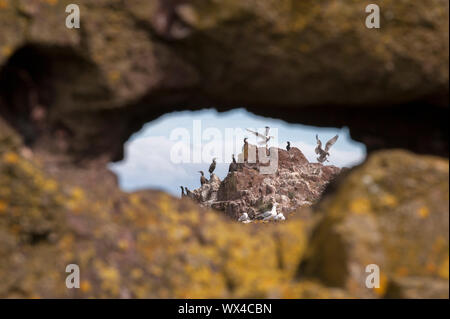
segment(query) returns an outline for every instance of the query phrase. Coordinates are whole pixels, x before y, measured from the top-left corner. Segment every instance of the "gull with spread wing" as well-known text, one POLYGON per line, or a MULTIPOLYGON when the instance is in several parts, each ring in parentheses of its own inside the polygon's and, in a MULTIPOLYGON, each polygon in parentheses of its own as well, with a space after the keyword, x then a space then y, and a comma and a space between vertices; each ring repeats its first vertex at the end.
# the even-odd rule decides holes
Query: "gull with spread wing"
POLYGON ((338 137, 338 135, 335 136, 328 141, 325 146, 325 149, 322 149, 322 143, 319 139, 317 133, 316 135, 317 146, 315 149, 315 153, 319 155, 319 157, 317 157, 317 160, 321 163, 322 163, 329 160, 327 158, 329 155, 330 157, 329 150, 333 144, 337 141, 338 137))

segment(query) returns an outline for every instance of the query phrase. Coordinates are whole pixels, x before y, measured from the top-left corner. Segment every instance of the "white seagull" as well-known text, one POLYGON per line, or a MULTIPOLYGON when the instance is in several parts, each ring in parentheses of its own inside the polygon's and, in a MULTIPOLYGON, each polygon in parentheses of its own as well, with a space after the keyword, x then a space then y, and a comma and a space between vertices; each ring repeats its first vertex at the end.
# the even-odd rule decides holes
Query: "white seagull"
POLYGON ((249 223, 250 221, 249 217, 247 213, 243 213, 239 218, 238 221, 244 223, 249 223))
POLYGON ((257 143, 260 145, 266 145, 272 137, 273 138, 275 137, 273 136, 269 136, 270 127, 266 126, 265 129, 265 133, 264 135, 258 132, 249 129, 245 129, 249 132, 253 134, 259 138, 262 140, 257 143))
POLYGON ((275 202, 273 205, 271 210, 264 213, 260 216, 264 219, 262 220, 267 220, 274 219, 277 215, 276 206, 277 208, 278 203, 275 202))

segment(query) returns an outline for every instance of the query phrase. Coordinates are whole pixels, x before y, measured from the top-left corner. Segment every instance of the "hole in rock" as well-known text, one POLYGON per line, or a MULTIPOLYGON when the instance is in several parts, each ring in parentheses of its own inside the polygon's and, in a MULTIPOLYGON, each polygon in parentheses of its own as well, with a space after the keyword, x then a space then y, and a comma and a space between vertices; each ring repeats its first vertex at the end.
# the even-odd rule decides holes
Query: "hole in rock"
POLYGON ((122 161, 109 164, 109 169, 118 175, 120 187, 125 191, 134 191, 144 189, 159 189, 180 197, 180 185, 185 186, 192 190, 200 187, 200 170, 204 171, 206 179, 211 178, 208 169, 213 157, 217 157, 217 165, 214 173, 222 180, 227 176, 231 159, 231 154, 236 154, 236 160, 242 151, 244 137, 248 137, 249 144, 257 145, 260 139, 246 130, 247 128, 264 134, 266 125, 270 127, 269 135, 274 137, 269 141, 268 146, 286 150, 286 142, 290 140, 291 146, 299 149, 310 163, 318 163, 317 156, 315 152, 317 133, 324 149, 326 142, 336 135, 340 135, 335 144, 330 148, 328 160, 322 165, 332 165, 341 168, 354 166, 362 162, 366 155, 366 148, 364 144, 352 140, 348 128, 326 128, 287 123, 281 120, 257 116, 243 109, 236 109, 226 112, 220 113, 213 109, 207 109, 199 111, 185 111, 166 114, 156 120, 146 124, 140 131, 131 136, 125 145, 125 155, 122 161))
POLYGON ((109 95, 107 91, 100 82, 100 76, 97 69, 91 62, 84 58, 82 53, 73 48, 62 46, 31 45, 29 44, 19 49, 10 56, 7 62, 0 70, 0 115, 23 136, 25 144, 32 145, 48 132, 55 132, 65 135, 71 135, 72 133, 66 122, 72 121, 79 124, 79 118, 83 113, 83 107, 88 108, 88 102, 109 95))

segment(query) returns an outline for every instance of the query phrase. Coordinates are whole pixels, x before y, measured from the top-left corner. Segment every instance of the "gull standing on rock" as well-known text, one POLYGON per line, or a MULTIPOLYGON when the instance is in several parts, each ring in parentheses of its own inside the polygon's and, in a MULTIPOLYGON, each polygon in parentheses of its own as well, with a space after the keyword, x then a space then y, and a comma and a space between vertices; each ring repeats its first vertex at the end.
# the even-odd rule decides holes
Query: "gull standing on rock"
POLYGON ((244 223, 249 223, 250 221, 250 219, 247 213, 243 213, 239 218, 238 221, 244 223))
POLYGON ((273 203, 272 209, 269 211, 264 212, 260 217, 264 219, 262 220, 267 220, 274 219, 277 215, 276 206, 277 208, 278 203, 274 202, 276 203, 273 203))

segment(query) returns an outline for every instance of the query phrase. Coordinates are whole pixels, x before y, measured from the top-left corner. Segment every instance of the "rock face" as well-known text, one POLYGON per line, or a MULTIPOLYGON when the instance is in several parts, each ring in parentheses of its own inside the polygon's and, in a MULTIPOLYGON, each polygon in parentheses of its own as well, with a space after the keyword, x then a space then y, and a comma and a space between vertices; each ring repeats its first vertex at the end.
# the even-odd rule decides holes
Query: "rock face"
MULTIPOLYGON (((328 188, 325 198, 309 209, 316 216, 308 222, 302 216, 302 208, 283 223, 253 223, 245 225, 232 221, 219 212, 200 208, 189 199, 179 200, 161 192, 149 191, 127 194, 120 191, 110 176, 97 169, 97 176, 91 169, 68 166, 58 169, 44 157, 26 148, 8 125, 0 122, 0 279, 0 297, 45 298, 90 297, 113 298, 314 298, 383 297, 448 298, 448 160, 426 156, 420 156, 403 151, 387 151, 371 154, 365 164, 340 175, 328 188), (80 289, 65 289, 66 278, 65 267, 72 263, 78 264, 83 275, 80 289), (365 266, 374 263, 379 264, 381 272, 381 288, 373 290, 365 287, 365 266)), ((306 165, 302 161, 291 165, 306 165)))
POLYGON ((335 187, 337 191, 323 199, 315 210, 323 216, 314 231, 306 254, 299 269, 299 277, 317 278, 327 285, 344 288, 352 294, 369 297, 382 296, 397 298, 421 296, 448 298, 449 241, 448 173, 448 161, 432 157, 420 156, 397 150, 398 151, 376 153, 363 165, 355 169, 335 187), (370 264, 377 264, 380 270, 380 289, 367 289, 364 284, 368 274, 365 267, 370 264))
MULTIPOLYGON (((0 297, 55 298, 73 297, 148 298, 286 298, 387 297, 448 298, 449 260, 448 159, 414 154, 399 150, 370 153, 366 163, 343 174, 327 188, 325 197, 309 209, 315 218, 309 222, 302 219, 303 207, 284 223, 237 223, 210 209, 201 209, 190 200, 179 200, 159 192, 151 191, 128 194, 121 192, 103 164, 121 157, 124 142, 145 123, 169 111, 216 106, 220 111, 243 106, 256 113, 298 123, 331 126, 348 126, 354 139, 364 142, 369 150, 394 147, 448 156, 448 0, 412 1, 384 0, 381 7, 381 29, 371 31, 364 26, 365 6, 360 1, 214 0, 130 1, 78 0, 81 10, 81 30, 65 28, 65 7, 72 0, 0 0, 0 279, 0 297), (65 289, 65 266, 78 263, 83 275, 80 289, 65 289), (379 265, 381 288, 371 290, 365 286, 367 264, 379 265), (68 156, 61 166, 56 156, 68 156)), ((214 181, 201 195, 204 202, 240 201, 243 186, 231 178, 225 182, 214 181)), ((248 167, 232 174, 248 176, 255 194, 259 191, 257 183, 266 183, 261 192, 263 200, 288 198, 274 186, 282 181, 277 175, 266 181, 248 167)), ((306 181, 314 180, 310 164, 293 162, 292 167, 300 167, 306 181)), ((299 182, 288 161, 281 169, 292 181, 299 182)), ((311 185, 298 185, 301 192, 316 194, 311 185)), ((299 191, 297 200, 310 200, 299 191)), ((320 173, 328 177, 325 166, 320 173)), ((231 207, 230 214, 240 209, 231 207)))
MULTIPOLYGON (((278 168, 274 174, 264 174, 260 172, 261 163, 237 163, 237 170, 229 173, 222 182, 214 174, 210 182, 193 191, 195 199, 203 206, 223 211, 229 216, 237 220, 243 213, 247 213, 250 219, 255 219, 263 213, 271 209, 273 203, 278 203, 277 211, 286 214, 290 213, 301 207, 309 207, 319 199, 327 184, 331 181, 340 173, 340 168, 333 166, 326 166, 319 163, 310 163, 298 148, 293 147, 289 152, 283 149, 271 148, 269 152, 277 152, 278 168)), ((265 148, 259 148, 258 153, 265 152, 265 148)))
POLYGON ((448 0, 410 1, 385 0, 382 5, 380 29, 367 29, 364 23, 366 16, 365 5, 358 1, 334 1, 250 0, 234 1, 192 0, 150 1, 146 0, 116 1, 80 0, 81 29, 67 29, 64 24, 65 8, 71 0, 47 1, 3 0, 0 9, 0 112, 25 136, 28 143, 37 142, 50 135, 42 144, 57 147, 58 152, 69 152, 79 157, 104 155, 110 159, 120 159, 124 142, 145 123, 167 112, 183 109, 196 109, 215 106, 220 110, 243 106, 256 113, 298 123, 328 126, 348 126, 354 139, 364 142, 369 150, 390 147, 401 147, 420 152, 448 155, 448 131, 445 120, 448 110, 448 0), (413 131, 428 132, 415 136, 407 133, 413 131))

